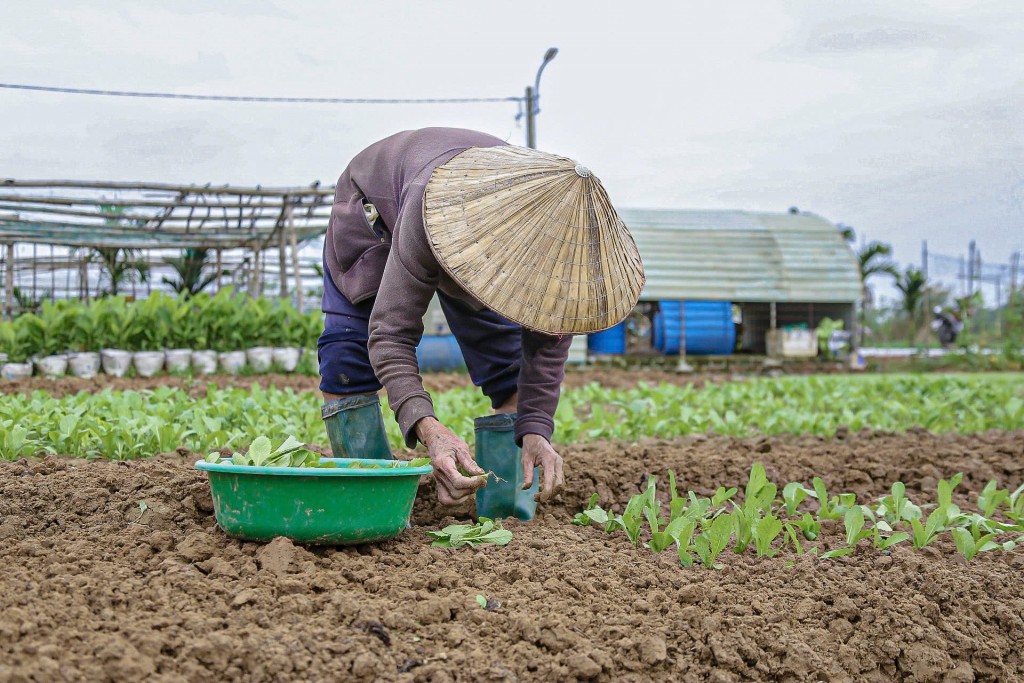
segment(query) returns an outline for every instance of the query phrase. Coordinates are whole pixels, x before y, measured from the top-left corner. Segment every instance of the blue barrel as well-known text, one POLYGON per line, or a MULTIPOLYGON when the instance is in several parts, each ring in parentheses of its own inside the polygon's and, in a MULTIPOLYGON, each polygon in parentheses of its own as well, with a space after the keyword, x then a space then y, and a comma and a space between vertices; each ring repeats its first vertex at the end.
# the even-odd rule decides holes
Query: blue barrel
POLYGON ((590 354, 620 355, 624 354, 626 350, 626 329, 624 321, 609 329, 594 333, 588 335, 588 350, 590 354))
POLYGON ((679 353, 681 344, 682 313, 685 313, 685 331, 686 353, 696 355, 728 355, 733 353, 735 348, 735 326, 732 320, 732 307, 730 302, 712 301, 661 301, 654 322, 654 345, 657 350, 668 355, 679 353))
POLYGON ((682 315, 682 301, 661 301, 659 305, 659 311, 655 314, 654 327, 654 345, 655 349, 667 355, 676 355, 680 353, 682 315))
POLYGON ((416 352, 418 365, 421 371, 441 371, 465 369, 466 365, 459 345, 453 335, 442 335, 436 336, 422 336, 416 352))

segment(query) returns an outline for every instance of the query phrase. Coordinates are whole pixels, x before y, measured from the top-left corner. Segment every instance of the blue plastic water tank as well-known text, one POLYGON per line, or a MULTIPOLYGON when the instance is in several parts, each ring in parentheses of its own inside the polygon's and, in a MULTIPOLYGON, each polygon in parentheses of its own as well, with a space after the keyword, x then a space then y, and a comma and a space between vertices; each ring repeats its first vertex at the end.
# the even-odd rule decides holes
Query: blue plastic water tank
POLYGON ((594 354, 621 355, 625 353, 626 347, 626 331, 625 322, 621 322, 610 329, 594 333, 588 335, 588 352, 594 354))
POLYGON ((680 353, 682 318, 681 313, 685 312, 686 338, 686 353, 696 355, 729 355, 735 351, 735 326, 732 320, 732 308, 730 302, 713 301, 661 301, 659 305, 659 312, 655 314, 654 325, 654 345, 657 350, 668 355, 680 353))
POLYGON ((459 345, 453 335, 443 335, 437 336, 431 335, 422 337, 416 352, 418 365, 421 371, 440 371, 464 369, 466 365, 459 345))

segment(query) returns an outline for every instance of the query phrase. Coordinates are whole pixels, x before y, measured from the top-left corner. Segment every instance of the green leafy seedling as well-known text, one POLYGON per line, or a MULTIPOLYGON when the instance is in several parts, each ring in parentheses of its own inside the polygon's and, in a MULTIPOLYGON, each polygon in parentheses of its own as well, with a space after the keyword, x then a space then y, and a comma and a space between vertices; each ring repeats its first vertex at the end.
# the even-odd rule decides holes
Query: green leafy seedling
POLYGON ((674 543, 678 544, 683 542, 688 546, 693 533, 696 527, 696 521, 683 516, 680 516, 673 520, 666 526, 664 530, 652 533, 652 538, 648 545, 649 548, 655 552, 661 552, 674 543))
POLYGON ((777 536, 783 531, 783 522, 777 517, 769 513, 757 521, 753 528, 753 533, 756 551, 757 556, 762 557, 766 556, 771 557, 777 553, 770 547, 777 536))
POLYGON ((804 551, 799 539, 800 532, 799 527, 792 523, 787 522, 784 526, 784 530, 788 541, 793 545, 795 551, 798 555, 802 555, 804 551))
POLYGON ((1009 495, 1008 509, 1003 513, 1016 524, 1016 530, 1024 531, 1024 485, 1022 485, 1009 495))
POLYGON ((686 506, 686 498, 679 496, 677 490, 676 477, 674 471, 670 469, 668 473, 670 496, 670 502, 669 506, 670 514, 670 522, 674 520, 681 515, 686 506))
POLYGON ((732 551, 741 555, 754 540, 753 527, 761 518, 759 511, 751 511, 737 506, 733 511, 731 515, 733 520, 733 530, 737 539, 732 551))
POLYGON ((815 492, 815 496, 819 502, 818 519, 838 519, 840 515, 836 514, 830 505, 827 490, 823 480, 819 477, 814 477, 811 482, 815 492))
POLYGON ((816 540, 820 534, 820 522, 809 513, 805 513, 795 524, 800 530, 805 539, 811 541, 816 540))
POLYGON ((847 546, 847 547, 832 550, 821 554, 821 559, 831 559, 851 554, 855 551, 854 547, 847 546))
POLYGON ((645 511, 649 506, 649 501, 653 501, 654 493, 654 477, 649 479, 647 490, 642 493, 632 496, 627 505, 622 515, 615 518, 615 522, 625 531, 632 545, 638 546, 644 519, 646 515, 645 511))
POLYGON ((981 514, 987 518, 992 518, 1000 507, 1010 502, 1010 492, 1006 489, 999 489, 996 481, 993 480, 988 482, 978 497, 978 508, 981 514))
POLYGON ((900 543, 907 541, 911 537, 909 533, 905 532, 897 532, 893 533, 888 536, 883 536, 878 528, 876 527, 873 539, 873 546, 879 550, 887 550, 900 543))
POLYGON ((743 507, 752 519, 761 515, 752 514, 759 511, 768 510, 775 499, 777 492, 777 486, 768 480, 764 466, 756 462, 751 469, 745 491, 743 507))
POLYGON ((727 502, 737 493, 737 488, 734 487, 726 489, 725 487, 719 487, 713 495, 711 499, 711 505, 714 507, 720 507, 727 502))
POLYGON ((848 509, 844 516, 844 522, 847 544, 852 547, 856 546, 860 541, 872 536, 872 529, 865 527, 865 512, 862 507, 859 506, 848 509))
POLYGON ((948 480, 940 480, 937 485, 938 501, 938 507, 944 507, 949 508, 952 504, 952 493, 962 480, 963 472, 956 474, 948 480))
POLYGON ((438 531, 426 532, 433 541, 431 547, 443 547, 456 549, 467 546, 474 547, 486 543, 502 546, 508 544, 512 538, 512 533, 502 528, 501 523, 485 517, 480 517, 476 525, 460 524, 450 525, 438 531))
POLYGON ((688 491, 688 497, 690 504, 688 510, 696 519, 703 519, 708 515, 708 511, 711 507, 712 503, 711 499, 707 498, 700 498, 692 491, 688 491))
POLYGON ((895 482, 891 487, 891 495, 881 498, 876 514, 890 525, 896 525, 903 521, 908 521, 912 518, 920 518, 920 508, 911 503, 905 494, 905 485, 901 482, 895 482))
POLYGON ((716 517, 709 527, 694 539, 694 550, 706 568, 720 569, 721 565, 716 563, 717 556, 728 546, 732 533, 733 521, 729 512, 716 517))
POLYGON ((923 525, 919 519, 911 519, 912 536, 911 538, 914 549, 920 549, 930 544, 944 530, 948 520, 949 508, 945 506, 940 506, 932 511, 923 525))
POLYGON ((587 526, 593 523, 606 525, 609 520, 609 514, 597 504, 599 497, 595 491, 590 498, 587 507, 581 512, 576 514, 573 520, 573 524, 583 526, 587 526))
POLYGON ((682 566, 688 567, 693 565, 693 557, 690 552, 694 547, 692 543, 693 539, 693 535, 697 527, 697 521, 691 519, 684 524, 680 530, 676 539, 677 553, 679 561, 682 566))
POLYGON ((974 538, 969 530, 958 526, 951 531, 957 550, 962 554, 967 561, 971 560, 980 552, 997 549, 1002 547, 1000 544, 992 540, 997 534, 991 533, 974 538))
POLYGON ((783 498, 787 516, 793 519, 797 514, 797 510, 800 504, 810 496, 813 492, 806 489, 803 485, 798 482, 789 482, 783 489, 783 498))

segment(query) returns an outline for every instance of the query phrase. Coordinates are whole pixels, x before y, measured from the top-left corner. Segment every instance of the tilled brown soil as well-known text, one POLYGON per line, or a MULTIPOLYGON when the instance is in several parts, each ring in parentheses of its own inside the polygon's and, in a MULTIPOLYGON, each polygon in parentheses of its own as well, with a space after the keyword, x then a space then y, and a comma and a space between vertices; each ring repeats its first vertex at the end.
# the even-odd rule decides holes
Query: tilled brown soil
MULTIPOLYGON (((0 681, 221 681, 558 681, 1024 681, 1024 552, 991 552, 966 565, 946 540, 919 553, 901 546, 888 556, 864 547, 853 556, 827 561, 788 553, 769 559, 728 554, 720 571, 680 567, 671 551, 658 555, 631 547, 624 537, 568 523, 592 491, 619 505, 640 488, 647 474, 675 468, 682 486, 707 494, 719 485, 743 485, 750 464, 760 460, 776 483, 822 475, 832 489, 878 497, 898 478, 921 503, 940 477, 966 472, 961 491, 977 492, 990 477, 1010 486, 1024 481, 1024 432, 969 436, 840 434, 835 439, 793 438, 732 439, 715 437, 565 447, 568 489, 529 524, 508 523, 515 537, 507 548, 431 549, 423 532, 443 524, 452 510, 439 507, 428 481, 421 488, 410 531, 377 547, 303 549, 281 538, 268 545, 231 541, 215 527, 207 484, 188 457, 172 454, 145 461, 119 463, 54 460, 0 464, 0 681), (475 602, 478 593, 501 604, 486 611, 475 602)), ((824 546, 840 542, 838 529, 826 532, 824 546)))

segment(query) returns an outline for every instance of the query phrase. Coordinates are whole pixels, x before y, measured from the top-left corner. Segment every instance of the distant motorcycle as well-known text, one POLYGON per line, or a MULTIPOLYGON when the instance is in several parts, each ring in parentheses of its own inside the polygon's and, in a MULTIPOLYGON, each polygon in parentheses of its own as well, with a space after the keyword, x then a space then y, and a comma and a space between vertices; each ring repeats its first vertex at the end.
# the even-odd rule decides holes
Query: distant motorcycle
POLYGON ((957 338, 963 327, 962 321, 955 315, 951 312, 945 311, 940 307, 936 306, 933 310, 933 319, 930 325, 935 332, 939 341, 943 348, 952 348, 957 338))

